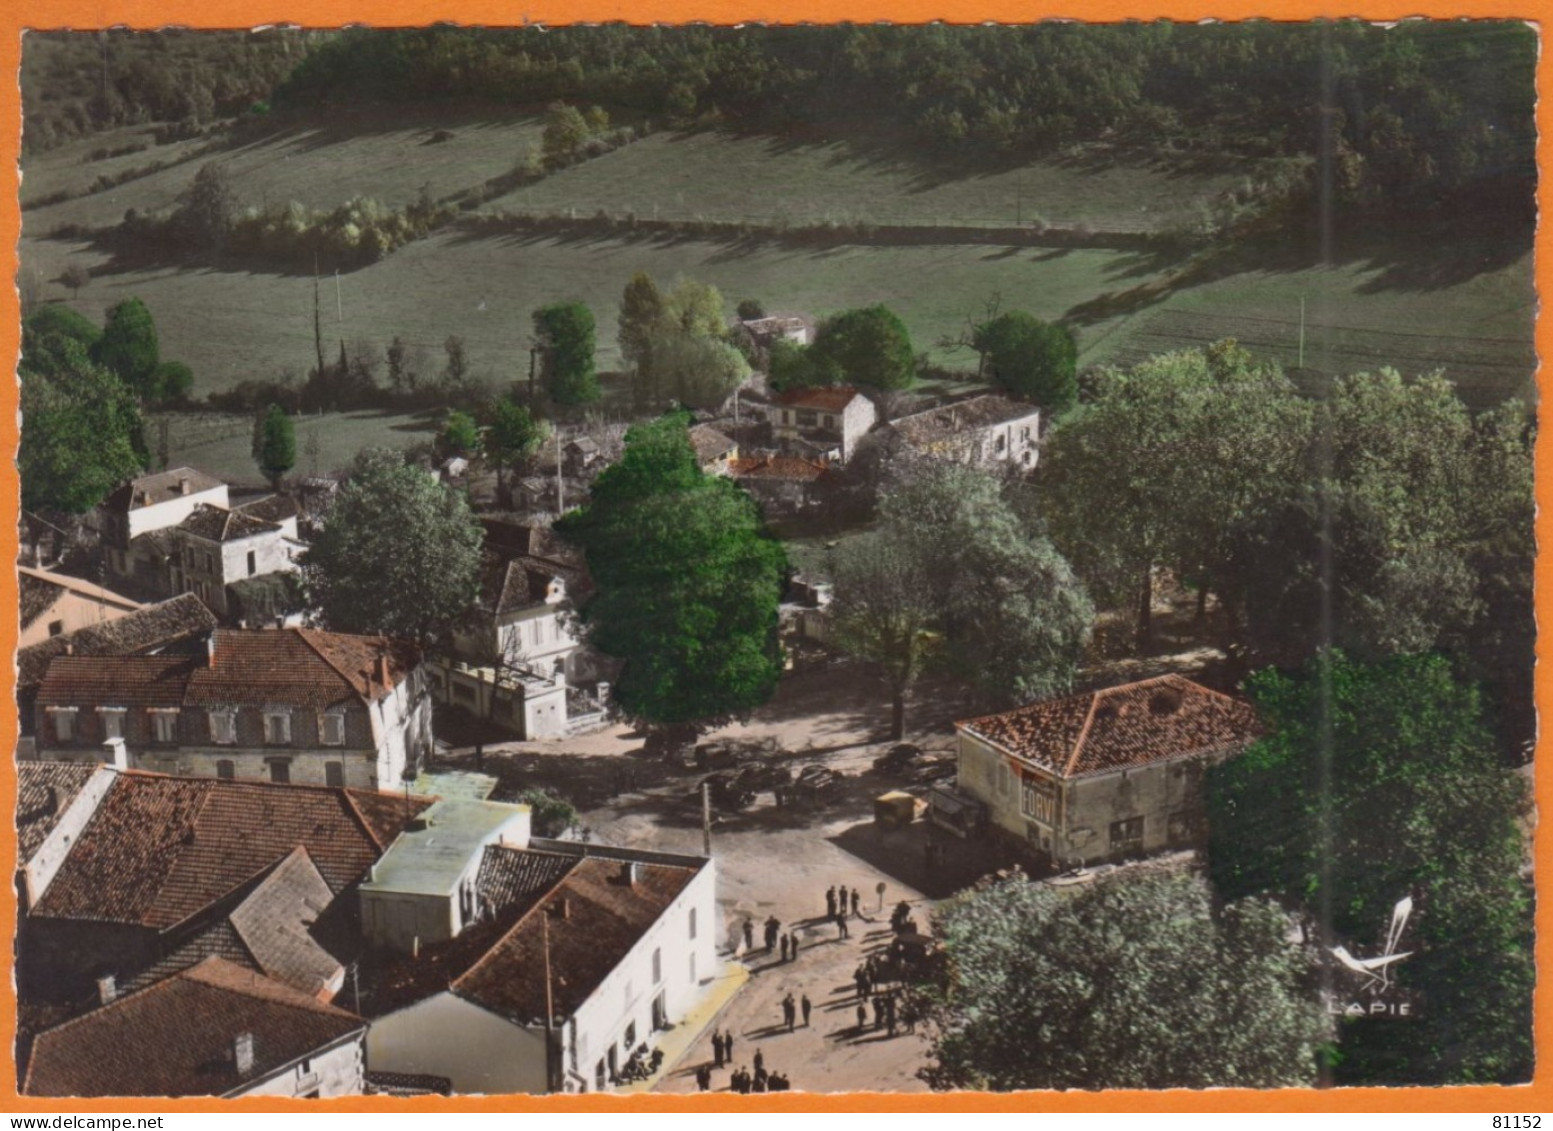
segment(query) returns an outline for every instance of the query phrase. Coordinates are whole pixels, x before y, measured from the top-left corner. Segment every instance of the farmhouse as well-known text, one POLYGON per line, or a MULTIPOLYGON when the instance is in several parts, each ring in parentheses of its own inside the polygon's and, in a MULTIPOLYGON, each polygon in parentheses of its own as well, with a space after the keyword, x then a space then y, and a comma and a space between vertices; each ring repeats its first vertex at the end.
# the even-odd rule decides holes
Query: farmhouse
POLYGON ((229 510, 201 505, 170 531, 172 551, 168 559, 169 587, 175 594, 193 592, 223 619, 233 612, 236 604, 227 587, 258 576, 297 571, 295 557, 303 547, 295 538, 295 515, 291 519, 292 529, 289 537, 283 524, 258 518, 245 509, 229 510))
POLYGON ((697 462, 704 474, 726 476, 731 473, 731 464, 739 458, 739 444, 712 425, 703 423, 694 425, 689 430, 689 437, 696 454, 697 462))
POLYGON ((1037 464, 1040 433, 1040 411, 1038 407, 1019 403, 1000 396, 982 395, 899 418, 888 425, 901 439, 908 449, 920 455, 987 467, 1000 465, 1029 470, 1037 464))
POLYGON ((779 513, 799 510, 811 504, 815 487, 829 472, 825 462, 785 456, 763 456, 730 460, 728 474, 764 505, 769 513, 779 513))
POLYGON ((993 827, 1049 862, 1060 865, 1110 860, 1199 843, 1203 831, 1201 781, 1205 766, 1235 756, 1262 733, 1251 706, 1178 676, 1172 675, 1038 703, 1003 713, 958 723, 958 789, 987 806, 993 827))
POLYGON ((43 758, 79 761, 123 760, 124 766, 200 776, 391 789, 416 772, 431 746, 431 705, 417 646, 404 641, 301 629, 217 630, 208 637, 203 653, 118 656, 55 656, 35 696, 34 720, 37 748, 43 758))
POLYGON ((365 1023, 358 1017, 217 956, 140 991, 110 999, 100 1008, 35 1036, 21 1090, 28 1096, 276 1096, 313 1099, 361 1094, 363 1089, 365 1023))
POLYGON ((787 453, 803 457, 827 459, 842 463, 850 459, 862 437, 873 427, 877 419, 877 411, 872 401, 854 388, 846 386, 791 389, 777 396, 768 411, 774 439, 787 453))
POLYGON ((372 1071, 446 1078, 456 1093, 530 1093, 604 1091, 612 1087, 632 1052, 650 1044, 655 1033, 685 1021, 715 973, 715 870, 711 859, 535 839, 522 843, 487 844, 479 854, 471 900, 479 915, 454 938, 388 962, 376 985, 376 1015, 367 1040, 372 1071))
POLYGON ((87 627, 106 623, 125 616, 144 607, 139 603, 84 580, 55 572, 18 566, 18 581, 20 608, 18 647, 23 648, 87 627))

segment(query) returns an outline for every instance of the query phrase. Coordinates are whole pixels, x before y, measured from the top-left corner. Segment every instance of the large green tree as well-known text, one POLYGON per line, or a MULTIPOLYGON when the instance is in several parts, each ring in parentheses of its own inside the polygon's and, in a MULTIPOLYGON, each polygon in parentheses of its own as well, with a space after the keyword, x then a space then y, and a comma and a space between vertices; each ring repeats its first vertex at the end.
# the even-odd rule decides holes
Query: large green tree
POLYGON ((425 642, 434 638, 470 607, 478 592, 483 530, 462 493, 445 489, 417 467, 406 465, 400 451, 373 449, 358 454, 350 474, 301 561, 304 578, 327 626, 337 631, 387 634, 425 642))
POLYGON ((847 382, 885 391, 909 388, 915 380, 916 360, 909 334, 904 323, 892 310, 881 304, 870 307, 850 310, 825 320, 818 329, 813 345, 808 348, 814 359, 814 373, 821 376, 838 375, 847 382))
POLYGON ((1138 638, 1146 647, 1152 638, 1153 569, 1165 565, 1194 580, 1202 590, 1229 586, 1240 527, 1300 490, 1312 441, 1311 409, 1277 367, 1258 365, 1230 340, 1202 350, 1160 355, 1129 370, 1103 370, 1096 376, 1094 395, 1054 428, 1042 457, 1042 484, 1036 504, 1049 525, 1052 538, 1104 604, 1117 608, 1136 602, 1138 638))
POLYGON ((486 458, 495 468, 498 479, 498 493, 505 491, 505 475, 535 452, 544 439, 547 431, 545 423, 534 418, 528 409, 505 396, 491 405, 482 447, 486 458))
POLYGON ((627 435, 623 458, 598 476, 587 504, 558 521, 556 529, 583 549, 596 590, 580 610, 589 645, 624 662, 612 694, 625 714, 655 726, 696 727, 747 714, 772 696, 782 669, 776 616, 787 565, 781 545, 765 530, 757 507, 744 491, 725 478, 705 476, 698 467, 684 417, 672 416, 636 426, 627 435))
POLYGON ((255 432, 254 460, 274 490, 279 490, 280 480, 295 465, 296 447, 293 422, 283 409, 272 403, 259 418, 255 432))
POLYGON ((918 467, 887 488, 880 502, 877 531, 841 547, 830 562, 836 594, 831 612, 839 638, 850 650, 882 664, 892 691, 892 736, 900 738, 904 727, 904 699, 914 677, 929 665, 955 675, 977 689, 987 700, 1004 705, 1046 697, 1068 689, 1091 630, 1095 611, 1082 585, 1048 540, 1020 517, 989 473, 954 463, 932 462, 918 467))
POLYGON ((1405 1084, 1516 1082, 1530 1078, 1532 962, 1530 888, 1522 877, 1524 784, 1515 772, 1504 769, 1481 719, 1477 693, 1457 680, 1443 656, 1409 656, 1368 665, 1327 650, 1296 674, 1261 672, 1247 686, 1271 732, 1241 757, 1212 769, 1207 776, 1211 879, 1225 899, 1267 892, 1299 908, 1311 933, 1324 942, 1373 946, 1384 937, 1395 902, 1411 894, 1416 908, 1405 943, 1410 956, 1393 969, 1398 983, 1423 995, 1417 1017, 1404 1023, 1380 1018, 1344 1022, 1336 1073, 1342 1082, 1405 1084))
POLYGON ((964 894, 942 908, 935 919, 947 960, 941 983, 923 992, 930 1024, 932 1064, 923 1074, 934 1087, 984 1090, 1297 1086, 1316 1083, 1318 1048, 1329 1036, 1307 954, 1289 941, 1287 919, 1273 903, 1248 899, 1217 910, 1206 883, 1188 876, 1121 874, 1079 889, 1057 888, 1019 878, 964 894))
POLYGON ((689 332, 670 325, 654 333, 650 339, 650 363, 638 379, 646 403, 656 405, 671 401, 690 408, 713 409, 719 408, 750 375, 750 365, 741 353, 726 341, 689 332))
POLYGON ((536 337, 542 350, 545 387, 551 398, 559 404, 568 405, 586 404, 598 400, 599 392, 595 371, 595 322, 591 310, 582 302, 567 302, 548 305, 535 311, 533 317, 536 337))
POLYGON ((93 348, 93 359, 114 373, 123 384, 139 396, 149 399, 155 396, 155 374, 160 360, 156 327, 148 309, 139 298, 129 298, 115 305, 109 312, 106 327, 93 348))
POLYGON ((1016 396, 1031 400, 1053 415, 1059 415, 1072 407, 1077 397, 1076 367, 1077 345, 1071 330, 1061 324, 1044 322, 1025 312, 1010 310, 975 327, 973 346, 982 357, 984 376, 1000 388, 1016 396))
POLYGON ((85 513, 101 502, 120 483, 142 472, 148 464, 138 400, 113 373, 92 361, 80 340, 55 332, 40 337, 30 328, 26 331, 20 368, 22 425, 18 459, 23 507, 56 509, 72 513, 85 513))
POLYGON ((637 272, 628 282, 624 289, 618 315, 618 340, 621 353, 628 367, 634 370, 639 369, 650 356, 650 339, 664 317, 666 301, 655 280, 645 272, 637 272))

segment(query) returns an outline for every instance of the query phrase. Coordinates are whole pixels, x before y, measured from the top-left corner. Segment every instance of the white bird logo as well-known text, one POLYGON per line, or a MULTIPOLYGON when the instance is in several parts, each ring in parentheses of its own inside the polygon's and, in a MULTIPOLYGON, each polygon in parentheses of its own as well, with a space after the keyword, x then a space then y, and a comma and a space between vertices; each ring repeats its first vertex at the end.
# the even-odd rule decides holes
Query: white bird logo
POLYGON ((1365 978, 1364 989, 1369 990, 1385 990, 1389 985, 1389 973, 1391 965, 1410 956, 1412 952, 1397 953, 1395 950, 1413 909, 1413 902, 1410 896, 1402 899, 1395 905, 1390 929, 1387 937, 1384 954, 1366 959, 1354 958, 1343 945, 1332 948, 1332 954, 1347 968, 1365 978))

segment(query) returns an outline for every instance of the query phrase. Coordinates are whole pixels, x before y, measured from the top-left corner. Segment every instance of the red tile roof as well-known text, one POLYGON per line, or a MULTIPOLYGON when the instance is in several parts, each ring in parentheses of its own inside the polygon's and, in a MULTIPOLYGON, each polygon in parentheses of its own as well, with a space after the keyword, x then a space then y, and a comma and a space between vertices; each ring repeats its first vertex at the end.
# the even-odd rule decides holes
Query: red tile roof
POLYGON ((195 507, 192 513, 177 526, 184 533, 206 540, 219 543, 244 539, 264 534, 277 534, 282 529, 277 523, 264 520, 246 511, 232 510, 202 504, 195 507))
POLYGON ((834 386, 790 389, 776 396, 774 403, 781 406, 840 413, 856 398, 862 395, 856 388, 848 386, 834 386))
POLYGON ((68 647, 75 656, 126 655, 154 651, 207 635, 218 626, 214 615, 194 594, 184 594, 155 605, 147 606, 117 619, 51 638, 21 650, 17 656, 19 687, 35 687, 42 681, 53 658, 65 654, 68 647))
POLYGON ((961 730, 1057 775, 1070 778, 1096 775, 1178 758, 1216 754, 1240 748, 1258 738, 1263 732, 1250 705, 1173 674, 1153 679, 1033 704, 1008 712, 957 723, 961 730))
POLYGON ((213 659, 182 655, 139 657, 113 656, 55 656, 39 689, 38 702, 44 705, 137 705, 194 706, 286 705, 322 709, 356 697, 376 701, 420 663, 420 652, 412 643, 384 637, 344 635, 305 629, 215 631, 213 659), (388 687, 378 679, 377 663, 380 657, 388 659, 388 687))
POLYGON ((494 917, 466 929, 460 936, 401 961, 385 972, 376 1008, 387 1013, 446 990, 523 1026, 543 1024, 545 1009, 544 955, 548 933, 551 996, 558 1017, 570 1016, 590 997, 695 877, 700 867, 637 861, 635 880, 628 884, 621 878, 625 861, 606 855, 567 856, 528 849, 488 846, 480 872, 480 893, 500 906, 494 917))
POLYGON ((140 477, 121 486, 108 496, 104 505, 119 512, 157 504, 184 496, 183 481, 187 480, 188 494, 195 494, 223 486, 223 481, 190 467, 183 467, 140 477))
POLYGON ((40 917, 101 920, 164 929, 178 925, 266 871, 302 846, 335 895, 360 879, 410 817, 431 804, 430 800, 335 788, 165 776, 125 771, 110 789, 32 914, 40 917))
POLYGON ((16 766, 18 792, 16 814, 19 860, 25 864, 38 849, 94 773, 107 771, 97 763, 30 761, 17 761, 16 766))
POLYGON ((214 956, 177 975, 36 1036, 22 1091, 31 1096, 166 1096, 221 1095, 239 1091, 292 1062, 364 1031, 364 1023, 356 1016, 214 956), (239 1075, 232 1054, 237 1036, 253 1035, 253 1067, 239 1075))
POLYGON ((730 474, 736 479, 775 480, 797 482, 813 482, 826 474, 828 470, 825 465, 794 457, 773 456, 735 459, 729 462, 730 474))

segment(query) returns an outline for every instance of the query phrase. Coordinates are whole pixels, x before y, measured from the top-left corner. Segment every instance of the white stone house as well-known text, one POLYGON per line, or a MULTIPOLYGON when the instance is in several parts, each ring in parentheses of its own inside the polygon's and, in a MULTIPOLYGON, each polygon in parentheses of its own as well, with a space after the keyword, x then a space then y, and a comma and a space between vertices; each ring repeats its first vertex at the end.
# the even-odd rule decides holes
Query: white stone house
POLYGON ((898 418, 889 425, 910 450, 927 457, 953 460, 984 467, 1005 466, 1028 470, 1035 467, 1038 461, 1040 437, 1040 408, 994 395, 982 395, 898 418))
POLYGON ((138 656, 55 656, 35 697, 36 750, 39 758, 72 761, 104 761, 105 744, 122 743, 129 767, 176 774, 392 790, 414 775, 431 747, 431 701, 418 648, 408 642, 303 629, 216 630, 203 653, 138 656))
POLYGON ((1174 674, 1038 703, 1002 713, 958 723, 958 790, 986 805, 992 827, 1047 862, 1059 866, 1093 863, 1199 844, 1204 830, 1201 778, 1205 766, 1238 755, 1263 732, 1250 705, 1174 674))
POLYGON ((244 510, 228 510, 201 505, 169 532, 173 536, 172 555, 169 564, 173 594, 192 592, 219 616, 228 617, 233 610, 227 587, 236 582, 281 572, 297 572, 297 558, 304 546, 296 539, 294 516, 290 535, 283 524, 255 517, 244 510))
POLYGON ((607 1091, 634 1050, 652 1045, 656 1033, 684 1020, 701 1000, 717 969, 715 869, 711 859, 534 839, 525 846, 491 845, 482 850, 474 895, 481 916, 454 939, 401 959, 381 975, 367 1053, 371 1071, 446 1077, 458 1093, 479 1094, 607 1091))
POLYGON ((767 412, 775 442, 789 454, 812 459, 819 458, 845 464, 855 452, 858 444, 878 420, 877 409, 871 400, 856 389, 848 386, 791 389, 777 396, 767 412))
POLYGON ((178 525, 200 505, 231 509, 227 484, 191 467, 180 468, 136 478, 111 493, 102 505, 103 540, 108 579, 115 587, 131 593, 158 598, 173 595, 168 588, 165 547, 159 539, 148 537, 178 525))

